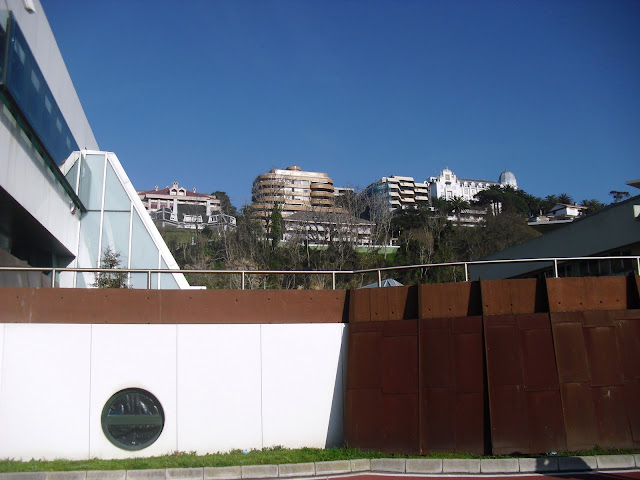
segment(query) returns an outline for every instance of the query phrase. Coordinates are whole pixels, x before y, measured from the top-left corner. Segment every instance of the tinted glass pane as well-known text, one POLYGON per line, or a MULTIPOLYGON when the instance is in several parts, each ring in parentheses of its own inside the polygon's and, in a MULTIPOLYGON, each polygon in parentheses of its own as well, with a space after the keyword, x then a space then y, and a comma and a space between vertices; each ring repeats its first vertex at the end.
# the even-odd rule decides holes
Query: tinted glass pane
POLYGON ((141 389, 128 389, 117 393, 108 400, 102 412, 102 423, 103 431, 109 440, 118 447, 130 450, 138 450, 150 445, 158 438, 162 431, 164 423, 164 413, 160 402, 150 393, 141 389))
MULTIPOLYGON (((179 289, 179 287, 173 275, 174 274, 161 274, 161 280, 160 288, 165 289, 179 289)), ((161 269, 168 269, 166 262, 162 258, 161 265, 161 269)))
MULTIPOLYGON (((159 268, 159 252, 145 226, 135 210, 133 216, 131 250, 131 268, 148 268, 155 269, 159 268)), ((132 284, 133 288, 147 288, 147 274, 132 274, 132 284)), ((157 282, 152 281, 151 288, 157 288, 157 282)))
POLYGON ((107 162, 107 168, 105 192, 104 210, 111 210, 130 211, 131 202, 125 190, 109 162, 107 162))
POLYGON ((88 210, 100 210, 102 206, 102 192, 105 156, 103 155, 86 155, 81 161, 80 173, 79 196, 82 202, 88 210))
POLYGON ((74 190, 75 191, 77 191, 77 184, 78 166, 80 162, 76 161, 71 168, 67 173, 65 177, 71 186, 74 190))
POLYGON ((128 263, 130 212, 113 212, 105 211, 103 219, 102 248, 103 256, 105 251, 109 248, 114 252, 120 255, 120 268, 127 268, 128 263))
MULTIPOLYGON (((80 238, 78 256, 78 265, 86 266, 88 268, 93 266, 97 266, 98 257, 99 241, 100 212, 86 212, 82 218, 80 228, 80 238)), ((81 288, 86 287, 94 283, 94 273, 77 273, 77 287, 81 288)))

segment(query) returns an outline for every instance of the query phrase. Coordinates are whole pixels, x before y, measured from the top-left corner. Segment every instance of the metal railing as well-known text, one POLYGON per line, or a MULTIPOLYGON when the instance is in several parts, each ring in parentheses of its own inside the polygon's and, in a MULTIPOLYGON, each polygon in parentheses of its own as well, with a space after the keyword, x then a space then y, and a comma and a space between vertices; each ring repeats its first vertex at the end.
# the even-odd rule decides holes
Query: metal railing
POLYGON ((153 274, 172 274, 176 273, 218 275, 241 275, 241 290, 245 289, 246 275, 330 275, 332 280, 332 289, 336 290, 336 275, 352 275, 372 273, 377 273, 377 280, 378 286, 382 286, 382 273, 388 271, 452 267, 464 267, 465 281, 469 281, 469 266, 530 263, 553 263, 553 277, 558 278, 558 264, 574 261, 625 260, 635 260, 636 275, 640 275, 640 256, 595 256, 593 257, 555 257, 475 261, 461 262, 451 262, 385 267, 357 270, 232 270, 158 269, 125 269, 45 267, 0 266, 0 271, 51 273, 51 286, 55 288, 55 283, 58 273, 67 272, 99 273, 118 274, 145 273, 147 278, 146 285, 147 289, 151 289, 153 274))

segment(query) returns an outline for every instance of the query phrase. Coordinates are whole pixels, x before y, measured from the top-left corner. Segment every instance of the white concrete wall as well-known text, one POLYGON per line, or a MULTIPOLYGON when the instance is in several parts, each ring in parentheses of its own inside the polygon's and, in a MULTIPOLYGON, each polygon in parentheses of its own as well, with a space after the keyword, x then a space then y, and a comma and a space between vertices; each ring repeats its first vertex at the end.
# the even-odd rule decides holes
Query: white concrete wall
POLYGON ((28 459, 33 458, 120 458, 166 454, 176 451, 196 451, 200 454, 233 449, 250 449, 281 445, 285 447, 321 447, 337 445, 342 442, 344 379, 346 353, 346 326, 341 324, 241 325, 100 325, 0 324, 0 458, 28 459), (143 388, 154 394, 162 404, 165 414, 165 426, 158 440, 148 448, 135 452, 119 449, 108 441, 101 429, 101 412, 107 400, 116 392, 129 387, 143 388))

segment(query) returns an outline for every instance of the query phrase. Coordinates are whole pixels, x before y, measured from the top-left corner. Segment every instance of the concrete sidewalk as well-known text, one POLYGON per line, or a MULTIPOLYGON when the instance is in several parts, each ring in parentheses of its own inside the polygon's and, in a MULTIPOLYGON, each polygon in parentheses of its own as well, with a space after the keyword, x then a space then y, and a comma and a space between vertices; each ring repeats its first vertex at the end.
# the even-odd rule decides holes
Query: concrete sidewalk
POLYGON ((240 466, 229 467, 174 468, 150 470, 82 471, 72 472, 36 472, 4 473, 0 474, 0 480, 199 480, 232 480, 251 479, 304 478, 374 474, 445 475, 459 476, 463 475, 544 474, 617 470, 629 470, 640 469, 640 454, 633 455, 610 455, 582 457, 509 458, 505 459, 372 459, 346 460, 293 464, 240 466))

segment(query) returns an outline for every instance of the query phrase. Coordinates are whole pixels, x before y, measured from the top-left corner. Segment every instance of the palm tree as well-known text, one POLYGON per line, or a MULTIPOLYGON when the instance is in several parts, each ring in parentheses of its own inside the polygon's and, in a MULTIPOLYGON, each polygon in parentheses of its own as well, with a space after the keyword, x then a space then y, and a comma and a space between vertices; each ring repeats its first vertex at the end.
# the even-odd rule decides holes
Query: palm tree
POLYGON ((462 210, 471 208, 470 204, 467 200, 462 197, 455 197, 451 200, 450 205, 451 211, 457 215, 457 222, 459 226, 461 221, 461 216, 462 210))

